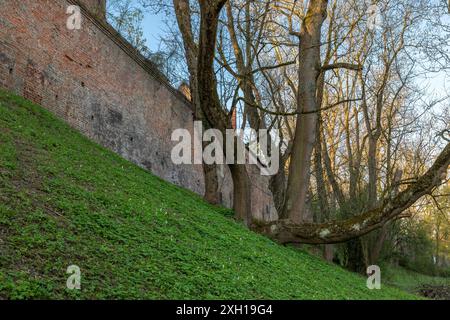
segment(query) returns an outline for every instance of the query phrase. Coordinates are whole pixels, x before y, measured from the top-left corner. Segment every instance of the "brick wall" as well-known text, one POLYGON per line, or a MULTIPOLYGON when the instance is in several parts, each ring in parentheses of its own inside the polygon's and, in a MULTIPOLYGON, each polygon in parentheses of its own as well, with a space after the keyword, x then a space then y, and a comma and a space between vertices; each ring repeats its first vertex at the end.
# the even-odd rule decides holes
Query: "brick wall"
MULTIPOLYGON (((162 178, 200 194, 204 192, 203 172, 201 166, 173 165, 170 156, 174 143, 170 141, 172 130, 179 128, 193 129, 193 118, 191 106, 183 94, 170 86, 162 75, 107 24, 100 18, 88 12, 90 0, 81 0, 84 17, 81 30, 69 30, 66 26, 68 5, 80 3, 75 0, 0 0, 0 86, 25 97, 47 108, 90 138, 162 178)), ((253 193, 254 202, 253 215, 260 217, 273 218, 275 213, 267 187, 267 179, 258 176, 251 180, 258 184, 253 193)), ((223 203, 230 206, 232 186, 229 172, 226 167, 221 181, 223 203)))

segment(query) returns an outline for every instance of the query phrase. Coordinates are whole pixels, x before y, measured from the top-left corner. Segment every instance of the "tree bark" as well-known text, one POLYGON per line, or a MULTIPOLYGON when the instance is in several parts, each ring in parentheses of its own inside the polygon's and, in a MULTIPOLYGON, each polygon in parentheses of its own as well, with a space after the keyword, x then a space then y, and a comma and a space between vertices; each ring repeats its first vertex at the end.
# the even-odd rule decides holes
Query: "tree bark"
MULTIPOLYGON (((272 193, 273 197, 274 204, 278 214, 282 212, 285 200, 286 178, 285 170, 284 165, 285 165, 283 161, 280 161, 281 166, 279 172, 270 178, 269 184, 269 188, 272 193)), ((282 159, 281 154, 280 155, 280 159, 282 159)))
MULTIPOLYGON (((389 227, 392 225, 388 221, 378 232, 374 232, 373 236, 374 240, 372 244, 370 240, 368 245, 372 247, 368 255, 369 263, 372 265, 376 264, 379 261, 384 244, 388 236, 389 232, 389 227)), ((393 181, 393 195, 397 195, 399 191, 399 184, 402 178, 403 171, 399 170, 396 170, 393 181)))
MULTIPOLYGON (((190 76, 189 82, 192 99, 192 103, 194 111, 194 120, 202 122, 206 129, 210 129, 210 128, 200 107, 199 95, 197 77, 197 73, 198 47, 194 40, 191 22, 191 13, 189 4, 189 0, 173 0, 174 7, 178 25, 182 35, 185 54, 190 76)), ((205 185, 205 190, 204 199, 208 202, 215 205, 220 204, 219 188, 217 172, 217 166, 214 164, 211 165, 203 164, 203 169, 205 185)), ((202 144, 205 148, 205 143, 202 144)))
POLYGON ((368 196, 370 208, 376 207, 378 199, 377 198, 377 183, 378 179, 377 160, 377 147, 379 136, 378 134, 374 136, 372 134, 369 138, 368 162, 369 179, 368 190, 368 196))
POLYGON ((317 80, 320 74, 320 55, 322 26, 327 14, 327 0, 311 0, 300 33, 299 68, 299 78, 300 80, 298 92, 298 111, 303 112, 313 112, 308 114, 298 115, 293 148, 291 158, 287 188, 284 209, 280 218, 289 219, 294 222, 299 223, 303 223, 307 197, 310 181, 310 167, 312 154, 315 144, 317 120, 317 114, 313 111, 317 111, 317 80))
POLYGON ((236 219, 243 221, 247 225, 249 225, 251 221, 251 202, 249 201, 251 194, 250 195, 251 190, 250 181, 248 177, 246 169, 244 165, 229 165, 233 181, 233 208, 236 214, 236 219))
POLYGON ((348 269, 351 271, 362 274, 366 274, 367 265, 366 258, 364 252, 361 238, 356 238, 349 241, 346 245, 348 260, 346 267, 348 269))

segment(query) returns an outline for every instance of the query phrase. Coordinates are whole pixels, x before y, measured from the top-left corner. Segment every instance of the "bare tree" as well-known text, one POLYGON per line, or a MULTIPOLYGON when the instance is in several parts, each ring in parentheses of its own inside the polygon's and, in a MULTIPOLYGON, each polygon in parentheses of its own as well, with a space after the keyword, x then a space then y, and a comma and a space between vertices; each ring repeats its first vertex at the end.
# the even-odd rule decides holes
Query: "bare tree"
MULTIPOLYGON (((405 0, 386 9, 387 14, 393 14, 390 24, 384 24, 378 34, 367 29, 367 5, 360 0, 344 3, 339 1, 311 0, 306 4, 293 0, 251 2, 242 0, 173 0, 178 25, 182 35, 196 115, 207 127, 219 129, 223 133, 233 127, 232 116, 239 109, 243 128, 247 125, 255 129, 276 127, 288 141, 279 151, 282 159, 281 170, 272 178, 271 187, 280 219, 271 223, 251 220, 251 185, 244 165, 229 165, 234 185, 234 206, 236 217, 245 221, 254 229, 282 242, 325 244, 344 242, 383 228, 374 238, 374 257, 386 236, 386 223, 402 217, 402 213, 423 196, 432 192, 442 181, 448 169, 450 158, 449 144, 445 147, 427 171, 424 166, 420 176, 404 184, 411 175, 400 167, 401 146, 407 135, 415 132, 412 126, 420 116, 411 112, 419 102, 419 91, 413 89, 412 80, 418 73, 408 51, 412 46, 437 48, 440 39, 424 44, 410 41, 412 32, 417 32, 424 15, 418 8, 429 8, 424 1, 414 5, 405 0), (314 224, 309 215, 311 197, 318 196, 321 213, 314 224), (367 191, 368 200, 360 206, 353 203, 367 191), (311 172, 315 178, 311 184, 311 172)), ((213 183, 207 182, 207 189, 213 202, 217 188, 213 183)))

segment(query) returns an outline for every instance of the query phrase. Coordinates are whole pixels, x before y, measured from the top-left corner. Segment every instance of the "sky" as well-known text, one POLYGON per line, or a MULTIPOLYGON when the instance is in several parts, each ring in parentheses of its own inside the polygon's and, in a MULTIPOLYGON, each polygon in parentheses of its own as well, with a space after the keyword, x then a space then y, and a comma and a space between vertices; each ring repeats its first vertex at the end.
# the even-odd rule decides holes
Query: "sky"
POLYGON ((160 15, 155 15, 147 13, 146 12, 143 24, 144 37, 147 39, 147 45, 152 51, 156 51, 158 49, 159 41, 159 37, 164 33, 163 29, 165 26, 163 21, 163 17, 160 15))

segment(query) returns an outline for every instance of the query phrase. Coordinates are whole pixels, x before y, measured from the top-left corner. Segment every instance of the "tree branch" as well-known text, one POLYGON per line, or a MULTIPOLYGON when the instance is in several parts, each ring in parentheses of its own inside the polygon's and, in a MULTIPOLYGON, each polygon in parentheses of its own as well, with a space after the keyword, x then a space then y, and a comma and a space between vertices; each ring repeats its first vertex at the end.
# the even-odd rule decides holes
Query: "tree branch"
POLYGON ((266 113, 272 115, 283 116, 287 116, 304 115, 313 114, 332 109, 342 104, 359 101, 361 100, 361 98, 351 99, 347 99, 339 101, 323 108, 315 110, 309 111, 303 111, 285 112, 281 112, 273 111, 263 107, 256 104, 253 104, 247 101, 242 97, 240 97, 236 100, 241 101, 266 113))
POLYGON ((345 69, 357 71, 361 71, 363 70, 363 66, 361 65, 346 63, 333 63, 335 64, 331 64, 325 65, 321 67, 321 71, 323 72, 335 69, 345 69))
POLYGON ((267 224, 262 223, 255 221, 253 227, 255 231, 262 233, 279 242, 284 243, 329 244, 336 243, 341 243, 367 234, 374 230, 381 228, 384 224, 399 217, 406 210, 422 197, 431 194, 434 188, 439 186, 445 178, 450 165, 450 142, 443 150, 429 170, 413 184, 412 184, 392 199, 386 199, 379 207, 349 219, 341 221, 332 221, 320 224, 296 224, 288 220, 281 220, 267 224))

